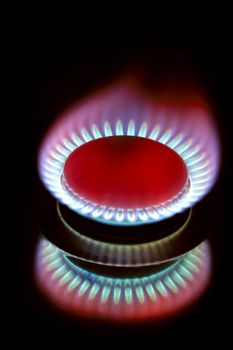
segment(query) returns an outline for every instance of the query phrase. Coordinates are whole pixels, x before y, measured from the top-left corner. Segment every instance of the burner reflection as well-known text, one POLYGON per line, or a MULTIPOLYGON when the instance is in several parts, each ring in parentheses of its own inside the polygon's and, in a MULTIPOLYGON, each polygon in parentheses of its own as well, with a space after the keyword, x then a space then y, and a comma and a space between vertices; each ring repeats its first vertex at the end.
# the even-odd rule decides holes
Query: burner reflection
POLYGON ((205 241, 189 252, 177 259, 169 266, 146 275, 137 277, 125 277, 121 278, 93 273, 73 263, 67 254, 42 237, 37 247, 36 264, 36 278, 41 289, 50 300, 63 309, 75 315, 86 317, 95 317, 126 322, 131 322, 152 319, 160 319, 178 313, 187 307, 199 297, 207 287, 211 272, 211 254, 208 241, 205 241))

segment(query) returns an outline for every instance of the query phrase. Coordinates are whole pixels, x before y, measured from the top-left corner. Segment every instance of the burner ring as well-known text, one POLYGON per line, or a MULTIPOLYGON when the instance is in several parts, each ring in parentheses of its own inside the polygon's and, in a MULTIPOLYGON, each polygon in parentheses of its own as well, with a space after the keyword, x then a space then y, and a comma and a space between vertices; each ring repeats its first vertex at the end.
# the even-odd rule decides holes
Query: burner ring
POLYGON ((94 220, 113 225, 130 226, 161 221, 191 207, 209 192, 215 181, 218 172, 219 156, 218 138, 210 113, 205 104, 196 105, 191 103, 185 107, 174 107, 156 104, 138 92, 128 90, 126 88, 111 91, 100 98, 91 98, 79 106, 75 106, 66 112, 63 116, 51 129, 41 145, 39 156, 39 171, 41 179, 47 188, 60 202, 65 204, 72 210, 79 214, 94 220), (188 174, 188 180, 185 186, 181 188, 181 192, 170 199, 155 205, 144 205, 133 208, 116 207, 107 205, 102 199, 98 201, 98 196, 91 198, 83 194, 75 193, 64 175, 64 168, 67 161, 72 154, 93 141, 100 142, 99 139, 107 139, 112 137, 126 137, 147 139, 168 148, 184 161, 188 174))
POLYGON ((206 219, 201 203, 192 210, 192 216, 190 210, 184 212, 166 220, 156 223, 130 227, 124 227, 105 225, 80 216, 59 203, 57 205, 63 218, 62 220, 57 209, 55 200, 46 192, 41 191, 38 195, 36 212, 39 232, 60 249, 68 254, 75 257, 81 261, 88 261, 95 264, 113 266, 145 266, 151 264, 155 265, 167 260, 171 260, 184 254, 192 249, 204 240, 207 232, 205 223, 206 219), (63 217, 64 209, 77 218, 74 226, 69 217, 63 217), (162 231, 172 224, 173 230, 162 231), (204 222, 200 230, 199 220, 204 222), (173 233, 178 231, 178 234, 173 233), (41 206, 43 202, 43 209, 41 206))

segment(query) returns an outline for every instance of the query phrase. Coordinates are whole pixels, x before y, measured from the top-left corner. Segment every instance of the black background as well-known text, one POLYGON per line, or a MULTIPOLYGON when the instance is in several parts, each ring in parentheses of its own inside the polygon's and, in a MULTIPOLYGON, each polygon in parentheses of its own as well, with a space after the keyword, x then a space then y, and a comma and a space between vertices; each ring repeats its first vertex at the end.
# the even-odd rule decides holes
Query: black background
POLYGON ((230 340, 232 295, 230 284, 232 273, 232 231, 229 221, 231 204, 229 183, 230 178, 232 99, 232 77, 231 41, 229 32, 173 33, 159 36, 149 33, 139 33, 128 35, 121 33, 93 33, 77 35, 75 40, 68 43, 66 39, 57 37, 34 36, 32 40, 28 38, 19 38, 13 47, 14 54, 14 79, 12 83, 16 110, 12 122, 17 135, 17 149, 20 155, 16 157, 14 167, 18 169, 20 184, 20 196, 13 196, 12 222, 16 223, 10 243, 14 252, 9 269, 11 306, 11 326, 18 337, 29 344, 50 342, 50 343, 66 341, 71 342, 76 346, 81 346, 81 340, 88 345, 93 343, 97 347, 104 343, 108 345, 145 344, 151 342, 151 346, 177 345, 198 346, 213 344, 218 340, 223 344, 230 340), (192 310, 174 320, 158 325, 144 325, 129 327, 91 321, 75 320, 61 313, 40 296, 33 279, 33 261, 36 243, 38 239, 33 212, 34 192, 40 189, 41 185, 37 177, 36 160, 39 143, 44 132, 60 111, 75 100, 81 98, 125 72, 130 72, 134 66, 149 66, 153 82, 154 70, 161 73, 161 78, 171 75, 178 76, 184 71, 191 71, 208 93, 220 132, 222 148, 222 166, 218 182, 214 190, 206 200, 206 210, 210 210, 209 203, 216 208, 210 226, 210 230, 217 227, 213 240, 215 255, 214 277, 210 289, 192 310), (28 340, 27 333, 31 335, 33 340, 28 340))

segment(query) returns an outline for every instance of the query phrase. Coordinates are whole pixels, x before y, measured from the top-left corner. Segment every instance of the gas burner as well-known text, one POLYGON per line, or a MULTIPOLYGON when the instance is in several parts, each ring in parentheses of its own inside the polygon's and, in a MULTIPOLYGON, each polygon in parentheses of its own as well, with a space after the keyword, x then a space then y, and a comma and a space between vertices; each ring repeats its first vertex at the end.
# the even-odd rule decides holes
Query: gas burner
POLYGON ((218 168, 218 145, 216 133, 214 127, 210 121, 211 116, 204 104, 190 103, 180 107, 176 106, 172 107, 152 102, 134 91, 123 88, 93 99, 79 106, 75 106, 66 112, 55 125, 51 128, 41 146, 39 157, 39 170, 41 178, 47 189, 60 201, 79 214, 94 220, 116 225, 136 225, 163 220, 192 206, 204 196, 210 189, 215 181, 218 168))
POLYGON ((50 193, 41 191, 42 200, 38 200, 38 229, 43 236, 38 244, 36 263, 36 278, 41 289, 50 300, 63 309, 78 316, 101 318, 129 322, 151 319, 158 320, 181 311, 194 302, 206 290, 211 274, 211 249, 207 238, 209 213, 204 212, 201 199, 210 191, 215 182, 219 165, 219 149, 216 131, 208 108, 201 98, 187 97, 183 103, 170 103, 150 98, 129 87, 119 87, 109 92, 98 95, 68 110, 51 128, 42 143, 39 153, 39 173, 42 181, 50 193))

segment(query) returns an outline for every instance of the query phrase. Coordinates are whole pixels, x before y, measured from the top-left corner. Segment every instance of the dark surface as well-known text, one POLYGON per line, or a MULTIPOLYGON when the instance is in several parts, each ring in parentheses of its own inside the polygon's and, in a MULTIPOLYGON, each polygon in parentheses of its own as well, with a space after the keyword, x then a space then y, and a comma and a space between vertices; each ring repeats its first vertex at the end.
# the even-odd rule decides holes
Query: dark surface
POLYGON ((29 333, 32 338, 32 345, 40 342, 50 344, 64 340, 78 347, 92 344, 98 348, 104 343, 111 348, 112 344, 118 344, 124 347, 127 343, 132 346, 149 344, 154 347, 169 345, 173 347, 183 345, 200 347, 220 341, 222 345, 230 338, 230 321, 232 317, 232 295, 230 286, 232 271, 232 249, 231 206, 230 181, 232 97, 232 61, 230 55, 230 35, 223 33, 218 35, 202 33, 193 35, 189 33, 179 35, 173 34, 159 38, 153 35, 139 34, 129 36, 111 33, 98 33, 77 37, 72 46, 58 39, 52 41, 39 38, 32 40, 21 40, 14 48, 17 53, 17 61, 15 65, 14 87, 17 111, 14 116, 13 121, 18 138, 17 145, 18 155, 15 160, 14 169, 18 169, 20 196, 13 195, 12 210, 12 222, 17 223, 10 241, 14 257, 9 267, 10 303, 13 307, 11 313, 11 328, 25 343, 29 333), (214 213, 209 223, 210 234, 214 229, 218 232, 211 238, 214 250, 214 271, 212 285, 204 297, 190 311, 176 319, 159 325, 144 325, 129 327, 72 319, 56 310, 40 295, 33 279, 33 263, 35 248, 38 238, 31 209, 34 199, 33 190, 40 189, 41 185, 37 177, 36 160, 39 141, 51 122, 64 107, 77 98, 82 98, 88 93, 109 81, 123 71, 129 71, 135 62, 150 68, 150 83, 157 79, 159 85, 164 77, 177 76, 187 70, 195 73, 187 80, 191 82, 199 76, 201 84, 208 92, 221 134, 223 152, 221 173, 215 189, 205 201, 207 211, 214 207, 214 213))

